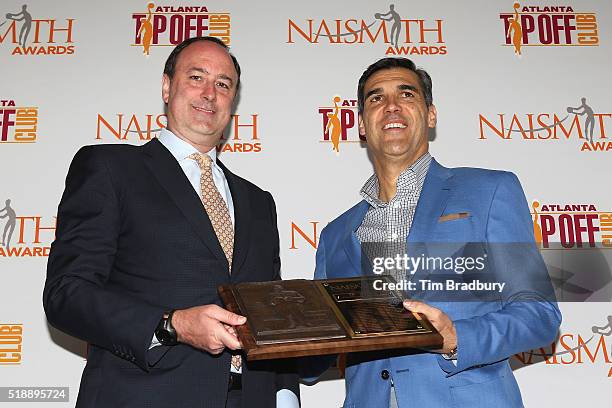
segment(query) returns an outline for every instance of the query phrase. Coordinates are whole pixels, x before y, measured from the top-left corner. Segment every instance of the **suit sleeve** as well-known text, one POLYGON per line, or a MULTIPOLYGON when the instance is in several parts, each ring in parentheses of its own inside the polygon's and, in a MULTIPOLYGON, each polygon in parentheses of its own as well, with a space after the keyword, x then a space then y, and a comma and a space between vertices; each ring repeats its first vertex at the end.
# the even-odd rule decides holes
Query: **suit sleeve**
POLYGON ((503 173, 495 191, 489 211, 486 229, 486 237, 490 266, 494 271, 497 281, 504 281, 508 286, 504 291, 498 310, 479 316, 454 321, 457 334, 458 348, 457 366, 439 356, 438 360, 442 369, 451 375, 474 366, 488 364, 503 360, 517 353, 539 347, 554 341, 561 321, 561 315, 556 302, 545 264, 534 242, 532 221, 524 194, 516 176, 511 173, 503 173))
POLYGON ((326 266, 325 240, 325 228, 321 234, 318 247, 316 253, 316 262, 314 275, 314 279, 320 280, 323 279, 327 279, 326 266))
POLYGON ((49 324, 73 336, 106 349, 118 356, 136 364, 144 370, 148 370, 146 357, 152 334, 163 313, 160 307, 137 300, 118 287, 108 284, 113 271, 113 267, 120 231, 120 202, 117 189, 114 185, 104 153, 95 147, 85 147, 77 153, 69 169, 65 189, 58 211, 56 239, 52 245, 47 268, 47 276, 43 296, 43 303, 49 324))
POLYGON ((269 192, 266 192, 268 199, 269 209, 270 207, 271 220, 273 228, 273 234, 272 238, 274 242, 273 249, 274 247, 273 258, 274 280, 278 280, 281 279, 281 273, 280 244, 277 221, 277 213, 275 204, 274 200, 272 196, 269 192))

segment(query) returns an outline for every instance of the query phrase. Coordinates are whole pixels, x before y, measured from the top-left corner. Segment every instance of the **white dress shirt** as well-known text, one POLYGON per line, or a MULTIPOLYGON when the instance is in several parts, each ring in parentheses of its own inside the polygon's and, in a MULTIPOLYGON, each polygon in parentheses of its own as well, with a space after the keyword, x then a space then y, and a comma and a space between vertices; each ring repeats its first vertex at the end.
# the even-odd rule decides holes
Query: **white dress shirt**
MULTIPOLYGON (((196 161, 187 157, 194 153, 198 153, 197 149, 187 142, 181 139, 165 128, 161 130, 158 139, 167 150, 173 155, 199 197, 201 197, 200 185, 201 170, 196 161)), ((207 152, 212 161, 211 167, 212 171, 213 181, 216 187, 228 208, 232 223, 235 229, 235 218, 233 201, 227 180, 222 170, 216 163, 217 155, 217 150, 214 148, 207 152)), ((299 408, 299 402, 296 395, 291 391, 287 389, 282 389, 277 392, 277 408, 299 408)), ((162 345, 153 334, 153 337, 150 348, 162 345)), ((230 371, 240 373, 242 370, 237 370, 230 364, 230 371)))
MULTIPOLYGON (((199 198, 201 196, 200 186, 201 170, 197 162, 189 157, 191 154, 200 152, 193 146, 177 136, 164 127, 160 133, 158 139, 169 151, 177 161, 199 198)), ((216 160, 217 156, 216 149, 212 148, 207 154, 212 160, 211 167, 213 179, 215 186, 228 207, 229 213, 233 224, 235 227, 234 207, 228 183, 226 178, 221 168, 217 165, 216 160)), ((154 333, 150 348, 161 345, 154 333)), ((231 371, 239 373, 242 370, 236 370, 234 366, 230 365, 231 371)))
MULTIPOLYGON (((199 197, 201 196, 200 185, 200 180, 201 172, 200 168, 195 160, 188 158, 192 153, 199 153, 196 148, 187 142, 177 137, 170 131, 164 128, 160 133, 158 139, 169 151, 173 155, 199 197)), ((228 208, 232 223, 235 227, 234 208, 230 190, 227 180, 222 170, 216 163, 217 155, 216 149, 212 148, 207 154, 212 160, 211 168, 214 183, 221 196, 225 202, 228 208)))

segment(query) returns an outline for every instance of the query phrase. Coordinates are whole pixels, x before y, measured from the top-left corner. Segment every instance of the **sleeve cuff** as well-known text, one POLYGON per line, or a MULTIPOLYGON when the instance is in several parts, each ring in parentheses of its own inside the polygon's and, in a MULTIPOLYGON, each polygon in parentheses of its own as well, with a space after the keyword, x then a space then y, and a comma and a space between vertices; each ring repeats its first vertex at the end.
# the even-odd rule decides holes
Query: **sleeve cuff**
POLYGON ((277 392, 276 396, 277 408, 298 408, 300 407, 298 398, 293 392, 287 389, 282 389, 277 392))
POLYGON ((154 333, 153 335, 150 346, 149 345, 149 350, 150 350, 155 347, 160 346, 161 344, 155 335, 154 333))

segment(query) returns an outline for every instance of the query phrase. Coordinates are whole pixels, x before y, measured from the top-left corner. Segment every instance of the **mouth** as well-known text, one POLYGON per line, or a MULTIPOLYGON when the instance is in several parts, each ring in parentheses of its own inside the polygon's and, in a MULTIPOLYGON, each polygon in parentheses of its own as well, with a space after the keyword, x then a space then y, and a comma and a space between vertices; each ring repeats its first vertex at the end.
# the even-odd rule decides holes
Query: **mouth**
POLYGON ((203 107, 193 106, 192 104, 192 108, 197 111, 200 112, 208 114, 214 114, 216 110, 210 109, 203 107))
POLYGON ((407 127, 407 125, 401 122, 394 121, 396 122, 391 122, 386 124, 383 126, 383 130, 396 129, 403 129, 407 127))

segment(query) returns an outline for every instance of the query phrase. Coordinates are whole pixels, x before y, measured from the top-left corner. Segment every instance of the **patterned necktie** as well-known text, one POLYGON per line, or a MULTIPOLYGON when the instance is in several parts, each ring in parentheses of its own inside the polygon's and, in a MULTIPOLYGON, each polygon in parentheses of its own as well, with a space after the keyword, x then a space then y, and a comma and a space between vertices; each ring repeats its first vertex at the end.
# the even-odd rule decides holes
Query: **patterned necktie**
POLYGON ((195 160, 200 168, 201 172, 200 182, 201 198, 205 209, 208 215, 216 235, 229 264, 229 270, 231 274, 232 259, 234 243, 234 230, 227 205, 221 196, 214 183, 212 175, 212 160, 208 155, 204 154, 194 153, 188 157, 195 160))
MULTIPOLYGON (((212 159, 206 154, 193 153, 189 158, 195 160, 201 171, 200 183, 201 199, 223 251, 228 261, 230 274, 231 273, 232 259, 234 243, 234 230, 227 205, 221 196, 213 181, 212 172, 212 159)), ((231 365, 239 372, 241 371, 241 355, 232 355, 231 365)))

